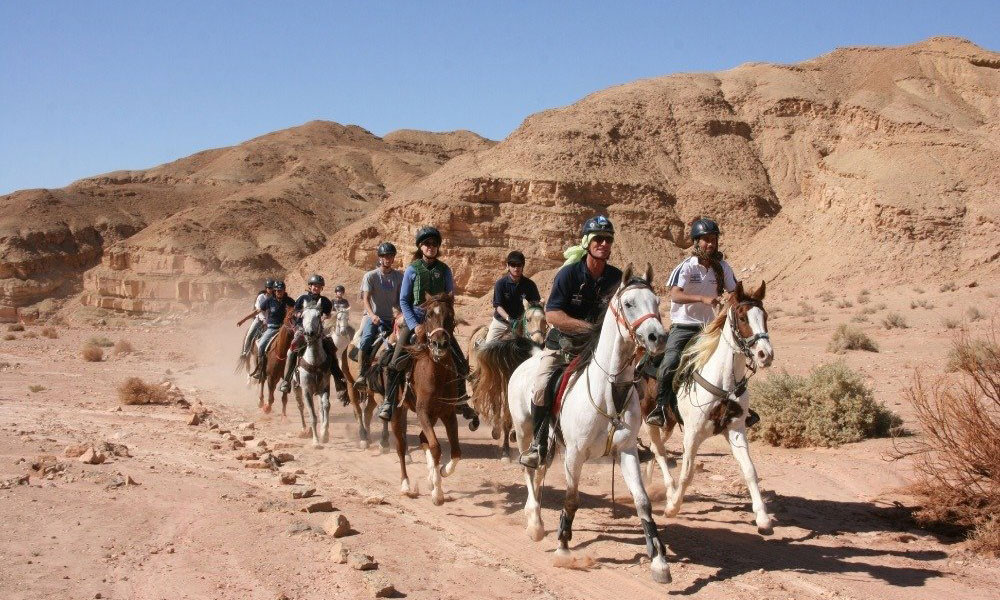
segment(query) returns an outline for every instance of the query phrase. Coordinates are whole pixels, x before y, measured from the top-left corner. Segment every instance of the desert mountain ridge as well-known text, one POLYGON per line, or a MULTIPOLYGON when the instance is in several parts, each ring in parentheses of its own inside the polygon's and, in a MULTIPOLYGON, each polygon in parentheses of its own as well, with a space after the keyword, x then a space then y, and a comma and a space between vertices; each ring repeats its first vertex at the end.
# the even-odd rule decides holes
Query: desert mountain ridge
POLYGON ((874 285, 923 281, 929 278, 996 278, 1000 255, 1000 176, 993 165, 1000 163, 1000 55, 959 38, 940 37, 901 47, 850 47, 793 65, 750 63, 716 73, 688 73, 641 80, 596 92, 571 105, 533 114, 498 144, 467 132, 436 134, 404 130, 379 138, 359 127, 317 122, 269 134, 230 148, 203 152, 156 168, 84 179, 60 190, 31 190, 0 197, 5 216, 0 219, 0 301, 8 313, 82 283, 83 304, 131 311, 172 310, 245 294, 265 275, 290 271, 294 283, 314 270, 353 285, 373 261, 375 245, 391 239, 408 255, 417 226, 434 222, 445 234, 444 252, 462 294, 478 296, 488 292, 507 252, 518 247, 529 256, 529 273, 557 268, 563 248, 576 241, 580 224, 593 213, 607 213, 618 227, 614 262, 652 262, 661 280, 687 249, 686 224, 698 215, 713 215, 723 227, 726 256, 741 275, 799 287, 865 282, 874 285))

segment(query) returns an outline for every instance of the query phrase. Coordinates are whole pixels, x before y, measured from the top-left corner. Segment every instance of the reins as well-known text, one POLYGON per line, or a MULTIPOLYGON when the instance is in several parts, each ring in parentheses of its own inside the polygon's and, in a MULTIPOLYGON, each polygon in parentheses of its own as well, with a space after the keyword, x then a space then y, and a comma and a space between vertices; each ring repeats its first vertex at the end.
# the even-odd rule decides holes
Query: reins
POLYGON ((692 370, 692 379, 704 389, 717 398, 737 401, 746 391, 749 380, 757 371, 753 357, 752 346, 758 341, 764 339, 769 340, 769 335, 767 331, 756 333, 745 339, 740 333, 735 316, 735 309, 740 306, 749 306, 763 309, 762 303, 758 300, 745 300, 731 306, 728 311, 727 319, 733 339, 736 345, 735 349, 724 337, 725 342, 731 349, 739 351, 744 356, 747 373, 735 384, 733 389, 728 391, 707 381, 698 370, 692 370))

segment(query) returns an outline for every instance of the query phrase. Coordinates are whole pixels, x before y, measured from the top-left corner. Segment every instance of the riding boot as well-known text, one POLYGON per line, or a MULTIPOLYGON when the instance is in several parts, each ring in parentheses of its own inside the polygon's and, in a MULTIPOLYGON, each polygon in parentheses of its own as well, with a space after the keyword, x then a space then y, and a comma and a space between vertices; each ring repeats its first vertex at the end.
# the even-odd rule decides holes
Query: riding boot
POLYGON ((263 353, 259 353, 259 356, 256 367, 253 373, 251 373, 250 377, 262 381, 266 380, 266 372, 267 370, 266 365, 267 353, 265 352, 263 353))
POLYGON ((452 338, 451 348, 457 376, 455 388, 455 397, 459 399, 459 403, 455 406, 465 419, 470 420, 469 427, 470 431, 476 431, 480 424, 479 417, 473 408, 468 404, 467 383, 467 378, 470 370, 468 362, 454 338, 452 338))
POLYGON ((760 421, 760 417, 758 413, 752 409, 748 409, 748 415, 745 420, 745 424, 747 428, 753 427, 755 425, 760 421))
POLYGON ((657 404, 650 412, 645 421, 648 425, 656 427, 664 427, 667 419, 667 407, 669 400, 669 395, 673 394, 672 379, 673 381, 673 373, 668 373, 658 380, 656 400, 657 404))
POLYGON ((359 372, 358 378, 354 383, 355 390, 367 387, 367 372, 370 365, 369 364, 371 359, 370 352, 362 350, 360 351, 359 372))
POLYGON ((393 412, 396 404, 396 396, 405 378, 405 372, 390 367, 387 369, 388 379, 388 383, 386 392, 383 403, 380 406, 377 415, 380 419, 387 422, 391 421, 393 412))
POLYGON ((291 380, 297 363, 298 353, 294 351, 289 351, 286 357, 285 371, 282 380, 279 384, 278 391, 284 393, 288 393, 291 389, 291 380))
POLYGON ((531 469, 537 469, 544 461, 548 453, 549 417, 550 409, 546 406, 537 406, 533 404, 531 408, 534 434, 534 438, 528 450, 521 454, 518 461, 524 466, 531 469))

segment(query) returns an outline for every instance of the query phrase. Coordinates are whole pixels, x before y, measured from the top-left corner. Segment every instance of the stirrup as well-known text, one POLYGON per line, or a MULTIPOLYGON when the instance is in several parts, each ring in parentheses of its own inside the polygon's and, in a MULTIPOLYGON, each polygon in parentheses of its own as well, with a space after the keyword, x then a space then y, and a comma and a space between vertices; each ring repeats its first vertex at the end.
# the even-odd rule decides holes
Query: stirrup
POLYGON ((748 428, 752 427, 760 421, 760 417, 758 413, 751 409, 748 409, 748 415, 745 420, 745 426, 748 428))
POLYGON ((283 393, 287 393, 291 391, 291 386, 287 380, 282 379, 278 386, 278 391, 283 393))
POLYGON ((378 411, 377 416, 380 419, 386 422, 390 422, 392 418, 393 412, 393 407, 391 403, 387 402, 383 402, 378 411))
POLYGON ((658 405, 648 414, 645 421, 647 425, 658 427, 664 427, 666 423, 666 407, 658 405))
POLYGON ((533 443, 528 450, 523 453, 519 456, 519 463, 523 466, 530 469, 537 469, 541 463, 541 453, 539 447, 533 443))

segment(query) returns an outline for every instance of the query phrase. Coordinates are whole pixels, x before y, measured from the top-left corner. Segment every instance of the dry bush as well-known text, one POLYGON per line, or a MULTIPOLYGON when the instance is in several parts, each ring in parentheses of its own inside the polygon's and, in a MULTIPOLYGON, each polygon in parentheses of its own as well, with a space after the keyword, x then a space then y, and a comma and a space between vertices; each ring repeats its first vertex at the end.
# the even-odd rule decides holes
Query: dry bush
POLYGON ((972 549, 1000 557, 1000 471, 997 467, 1000 454, 1000 345, 995 326, 986 338, 974 339, 962 337, 954 342, 953 353, 957 360, 957 373, 929 379, 917 373, 912 384, 905 394, 915 408, 918 420, 927 434, 898 447, 897 457, 915 456, 917 479, 912 491, 923 499, 915 517, 924 524, 962 527, 969 533, 972 549))
POLYGON ((837 302, 835 306, 839 309, 843 309, 850 308, 854 306, 853 302, 847 299, 844 299, 837 302))
POLYGON ((99 337, 92 337, 88 340, 88 344, 91 345, 103 348, 106 348, 114 346, 114 342, 106 337, 101 336, 99 337))
POLYGON ((58 338, 57 330, 53 327, 44 327, 41 331, 42 336, 50 339, 54 339, 58 338))
POLYGON ((862 313, 859 313, 851 317, 850 321, 858 323, 867 323, 871 321, 866 314, 862 313))
POLYGON ((918 294, 922 294, 926 292, 925 291, 923 288, 916 286, 912 288, 914 292, 918 294))
POLYGON ((772 445, 785 447, 832 446, 859 441, 873 437, 881 437, 900 432, 901 420, 881 403, 876 401, 871 390, 865 383, 860 373, 853 371, 841 361, 817 366, 806 376, 791 375, 786 373, 774 374, 753 385, 752 404, 762 417, 760 424, 747 432, 752 439, 760 438, 772 445))
POLYGON ((849 350, 861 350, 873 352, 878 352, 878 348, 875 342, 866 334, 861 329, 845 324, 841 324, 836 330, 827 346, 827 351, 838 354, 842 354, 849 350))
POLYGON ((26 333, 25 332, 24 338, 27 339, 35 339, 39 337, 38 333, 34 331, 30 331, 26 333))
POLYGON ((816 309, 805 301, 803 300, 798 303, 799 310, 793 314, 797 316, 804 317, 811 316, 816 314, 816 309))
POLYGON ((822 302, 827 303, 831 302, 835 300, 835 294, 830 291, 824 291, 817 296, 822 302))
POLYGON ((857 304, 865 304, 871 301, 869 290, 863 288, 859 293, 856 300, 857 304))
POLYGON ((169 399, 168 394, 164 388, 160 386, 148 384, 138 377, 131 377, 123 382, 118 389, 118 393, 121 404, 129 405, 150 404, 169 404, 169 399))
POLYGON ((16 324, 11 324, 7 326, 7 331, 12 332, 22 332, 26 329, 22 324, 18 323, 14 323, 16 324))
POLYGON ((939 291, 943 293, 946 292, 950 292, 957 291, 958 287, 954 282, 945 282, 939 287, 939 291))
POLYGON ((13 334, 7 333, 9 334, 5 334, 3 339, 6 341, 10 341, 18 339, 17 338, 17 336, 13 334))
POLYGON ((103 352, 101 348, 97 346, 89 344, 86 344, 81 351, 81 356, 85 361, 92 362, 99 362, 103 360, 103 352))
POLYGON ((970 322, 974 322, 985 318, 986 314, 982 312, 979 308, 974 306, 970 306, 966 311, 966 316, 970 322))
POLYGON ((975 339, 962 340, 961 343, 953 344, 947 354, 945 366, 945 371, 949 373, 955 373, 961 371, 963 365, 971 359, 980 362, 987 360, 991 350, 989 343, 984 340, 973 338, 975 339))
POLYGON ((942 323, 946 329, 952 330, 958 328, 961 324, 961 320, 955 318, 947 317, 942 319, 942 323))
POLYGON ((861 309, 860 314, 867 315, 872 315, 882 310, 886 309, 886 305, 883 303, 867 306, 861 309))
POLYGON ((911 309, 921 308, 928 309, 934 309, 934 304, 925 299, 915 300, 911 300, 910 305, 911 309))
POLYGON ((122 339, 117 342, 114 346, 113 350, 113 354, 118 355, 122 355, 131 354, 135 352, 134 348, 128 340, 122 339))
POLYGON ((37 393, 46 390, 47 388, 41 385, 32 385, 28 386, 29 391, 33 393, 37 393))
POLYGON ((881 323, 884 328, 889 329, 901 328, 902 329, 908 328, 909 326, 905 319, 901 314, 893 312, 888 314, 882 319, 881 323))

